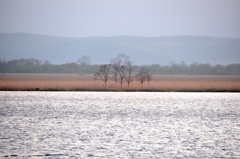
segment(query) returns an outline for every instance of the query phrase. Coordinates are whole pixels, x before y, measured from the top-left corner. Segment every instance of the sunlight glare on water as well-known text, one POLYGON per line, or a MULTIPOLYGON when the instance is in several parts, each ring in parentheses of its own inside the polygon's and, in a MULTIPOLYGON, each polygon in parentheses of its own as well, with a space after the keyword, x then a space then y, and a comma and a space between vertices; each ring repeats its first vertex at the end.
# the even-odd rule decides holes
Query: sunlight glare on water
POLYGON ((225 157, 240 158, 240 94, 236 93, 171 93, 149 92, 0 92, 0 157, 7 157, 30 158, 36 157, 41 158, 51 157, 56 158, 67 158, 71 157, 82 158, 90 157, 95 158, 171 158, 175 157, 188 158, 216 158, 225 157))

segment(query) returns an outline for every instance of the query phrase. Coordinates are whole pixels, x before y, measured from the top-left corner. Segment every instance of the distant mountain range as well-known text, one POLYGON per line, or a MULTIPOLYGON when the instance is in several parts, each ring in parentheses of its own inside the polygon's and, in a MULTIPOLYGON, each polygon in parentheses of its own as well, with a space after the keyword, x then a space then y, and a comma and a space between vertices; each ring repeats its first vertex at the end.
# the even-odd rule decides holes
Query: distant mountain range
POLYGON ((107 63, 119 53, 124 53, 129 56, 132 61, 136 64, 158 64, 163 65, 168 64, 173 61, 178 62, 183 61, 187 63, 197 62, 199 63, 222 64, 240 63, 240 38, 224 38, 201 36, 176 36, 154 37, 137 37, 127 36, 105 37, 88 37, 78 38, 56 37, 35 34, 19 33, 0 33, 0 59, 8 61, 8 60, 24 58, 35 58, 43 61, 47 60, 53 63, 59 63, 76 62, 78 58, 84 55, 89 56, 93 64, 107 63))

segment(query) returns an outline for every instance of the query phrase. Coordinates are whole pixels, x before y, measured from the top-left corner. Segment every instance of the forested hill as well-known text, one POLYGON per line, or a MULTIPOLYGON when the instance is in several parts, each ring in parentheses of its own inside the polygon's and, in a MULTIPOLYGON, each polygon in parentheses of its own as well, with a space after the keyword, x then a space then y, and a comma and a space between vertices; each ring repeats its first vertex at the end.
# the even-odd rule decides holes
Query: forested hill
POLYGON ((120 53, 124 53, 129 56, 135 64, 158 64, 162 65, 169 64, 170 61, 190 63, 194 62, 216 64, 223 64, 240 63, 240 39, 236 38, 220 38, 214 37, 192 36, 178 36, 156 37, 134 37, 128 36, 106 37, 96 37, 74 38, 54 37, 42 35, 19 33, 0 33, 0 59, 9 60, 24 58, 35 58, 43 61, 47 60, 57 64, 76 61, 81 55, 86 55, 90 57, 92 63, 100 64, 101 63, 109 63, 109 59, 114 57, 120 53))

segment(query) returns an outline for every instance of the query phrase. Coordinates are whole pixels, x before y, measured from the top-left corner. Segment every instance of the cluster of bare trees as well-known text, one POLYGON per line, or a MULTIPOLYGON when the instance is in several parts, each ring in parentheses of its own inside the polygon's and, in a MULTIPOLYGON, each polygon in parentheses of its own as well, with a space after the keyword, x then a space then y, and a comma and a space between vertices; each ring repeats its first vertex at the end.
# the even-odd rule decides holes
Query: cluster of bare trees
POLYGON ((106 64, 100 65, 98 72, 94 74, 94 80, 102 80, 106 87, 106 85, 109 80, 112 80, 116 83, 114 84, 118 83, 122 86, 126 82, 128 86, 129 87, 131 83, 135 80, 139 81, 141 83, 141 87, 145 81, 149 81, 148 82, 152 79, 152 76, 148 70, 142 68, 138 73, 134 72, 133 62, 132 61, 131 62, 129 57, 122 53, 123 54, 118 54, 117 57, 116 57, 111 60, 111 64, 106 64))

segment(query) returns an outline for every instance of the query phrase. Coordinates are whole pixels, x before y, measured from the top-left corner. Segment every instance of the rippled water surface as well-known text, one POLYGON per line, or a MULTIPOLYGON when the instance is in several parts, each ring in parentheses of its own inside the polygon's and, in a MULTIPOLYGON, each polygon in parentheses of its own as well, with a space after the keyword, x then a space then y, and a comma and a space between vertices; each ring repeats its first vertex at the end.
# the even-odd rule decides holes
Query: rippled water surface
POLYGON ((234 158, 240 158, 240 94, 234 93, 188 93, 124 92, 0 92, 0 158, 68 158, 168 158, 204 158, 208 157, 213 158, 227 157, 234 158))

